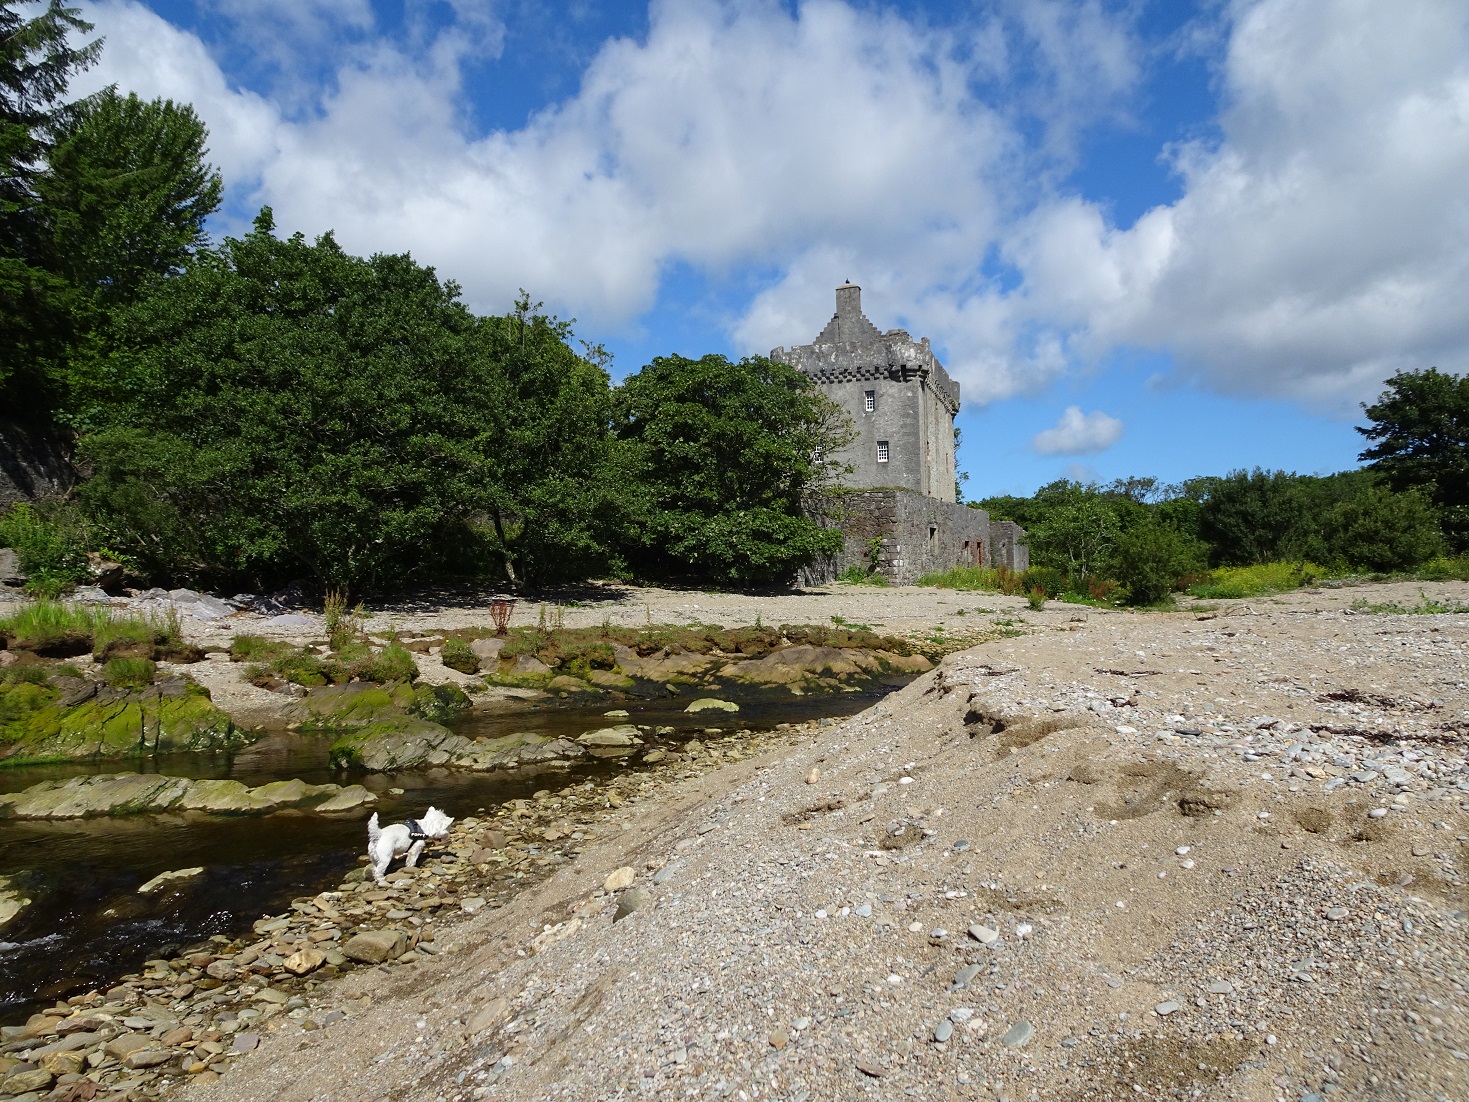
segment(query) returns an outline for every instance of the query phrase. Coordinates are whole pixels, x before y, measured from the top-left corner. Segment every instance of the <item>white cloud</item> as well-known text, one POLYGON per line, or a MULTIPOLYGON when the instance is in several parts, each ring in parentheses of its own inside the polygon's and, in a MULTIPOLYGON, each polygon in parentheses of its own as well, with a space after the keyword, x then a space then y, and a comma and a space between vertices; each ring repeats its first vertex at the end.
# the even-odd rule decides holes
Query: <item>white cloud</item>
POLYGON ((1081 455, 1101 452, 1113 445, 1123 434, 1124 426, 1122 421, 1101 411, 1084 414, 1078 406, 1073 405, 1066 408, 1056 426, 1038 433, 1032 440, 1032 447, 1037 453, 1045 455, 1081 455))
POLYGON ((1172 153, 1186 192, 1176 203, 1152 210, 1127 230, 1111 228, 1097 205, 1073 198, 1043 205, 1009 242, 1010 255, 1025 273, 1025 290, 1010 303, 1019 313, 1056 325, 1077 354, 1098 355, 1123 343, 1172 351, 1185 372, 1224 392, 1295 397, 1325 409, 1347 411, 1394 370, 1464 364, 1469 355, 1469 313, 1462 308, 1469 265, 1469 9, 1454 0, 1388 7, 1369 0, 1262 0, 1237 4, 1223 72, 1227 102, 1220 145, 1187 144, 1172 153))
POLYGON ((1094 198, 1059 194, 1051 183, 1070 167, 1078 131, 1097 119, 1124 115, 1142 68, 1130 23, 1097 0, 1003 0, 983 19, 945 29, 835 0, 653 0, 645 40, 609 39, 585 71, 578 91, 517 130, 478 134, 469 129, 461 66, 497 55, 502 33, 489 0, 458 0, 447 28, 412 19, 401 41, 382 36, 365 0, 289 5, 282 0, 214 0, 235 17, 287 20, 307 39, 344 27, 329 81, 314 83, 304 109, 292 89, 265 96, 231 85, 205 45, 132 0, 104 0, 86 9, 109 39, 98 77, 141 92, 193 101, 211 127, 211 146, 239 207, 271 203, 283 230, 331 230, 352 251, 408 251, 461 283, 477 309, 503 309, 522 285, 591 331, 630 325, 653 304, 669 269, 687 264, 714 282, 761 273, 762 287, 728 319, 734 341, 749 352, 811 340, 831 311, 831 288, 847 276, 863 284, 872 320, 931 337, 972 403, 1031 389, 1123 346, 1171 352, 1184 374, 1224 392, 1289 396, 1342 410, 1399 367, 1463 366, 1469 356, 1469 188, 1469 10, 1456 0, 1386 6, 1373 0, 1235 0, 1226 10, 1221 141, 1169 150, 1185 194, 1120 228, 1094 198), (1003 287, 984 274, 983 258, 999 253, 1021 276, 1003 287))

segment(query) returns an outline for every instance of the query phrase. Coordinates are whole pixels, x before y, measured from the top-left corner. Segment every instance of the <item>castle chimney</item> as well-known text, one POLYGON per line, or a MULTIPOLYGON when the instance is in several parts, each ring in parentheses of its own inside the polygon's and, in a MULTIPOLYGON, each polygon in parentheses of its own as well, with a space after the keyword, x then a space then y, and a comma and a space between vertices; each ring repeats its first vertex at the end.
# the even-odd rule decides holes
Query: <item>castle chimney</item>
POLYGON ((860 298, 860 286, 847 282, 836 288, 836 295, 837 317, 845 321, 849 319, 854 321, 862 317, 860 298))

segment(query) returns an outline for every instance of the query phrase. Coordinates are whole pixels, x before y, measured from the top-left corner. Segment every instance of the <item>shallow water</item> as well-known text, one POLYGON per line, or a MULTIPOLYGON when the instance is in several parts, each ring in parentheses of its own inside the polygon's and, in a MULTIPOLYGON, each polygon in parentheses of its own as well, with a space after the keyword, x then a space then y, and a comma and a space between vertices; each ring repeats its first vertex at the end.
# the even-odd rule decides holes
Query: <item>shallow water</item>
MULTIPOLYGON (((216 934, 237 935, 262 915, 284 910, 292 898, 336 885, 364 849, 368 810, 339 817, 290 812, 250 817, 155 815, 45 823, 0 822, 0 875, 20 874, 33 903, 0 937, 0 1023, 12 1024, 59 997, 102 985, 151 959, 216 934), (142 897, 136 887, 162 871, 195 866, 207 870, 177 890, 142 897)), ((376 809, 387 822, 419 815, 432 803, 461 818, 545 788, 557 789, 611 773, 641 768, 630 761, 603 760, 560 769, 485 774, 448 770, 362 775, 332 769, 327 756, 332 738, 277 732, 232 755, 174 755, 145 760, 0 769, 0 791, 15 791, 44 780, 101 772, 153 772, 201 778, 232 778, 252 786, 295 777, 311 783, 363 783, 381 795, 376 809)), ((520 730, 573 738, 595 727, 627 722, 674 727, 677 742, 709 727, 759 730, 781 723, 854 714, 884 695, 885 691, 801 697, 782 695, 742 700, 740 713, 683 714, 679 699, 622 702, 631 718, 604 718, 605 700, 593 706, 518 705, 478 715, 455 728, 465 735, 493 737, 520 730)))

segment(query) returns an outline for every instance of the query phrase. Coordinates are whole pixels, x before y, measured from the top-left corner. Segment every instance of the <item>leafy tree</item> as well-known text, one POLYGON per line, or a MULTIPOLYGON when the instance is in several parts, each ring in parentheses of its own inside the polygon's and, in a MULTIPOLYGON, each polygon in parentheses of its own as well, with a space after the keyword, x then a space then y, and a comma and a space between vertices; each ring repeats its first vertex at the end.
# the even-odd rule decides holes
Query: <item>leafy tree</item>
POLYGON ((1443 541, 1434 509, 1424 494, 1417 489, 1396 494, 1383 487, 1374 487, 1338 503, 1325 514, 1323 530, 1324 559, 1381 572, 1411 569, 1443 553, 1443 541))
POLYGON ((475 340, 481 353, 500 366, 503 378, 495 397, 494 447, 487 455, 487 510, 504 570, 511 581, 583 576, 608 564, 611 535, 622 523, 625 480, 614 471, 608 426, 611 413, 611 393, 604 352, 594 345, 581 357, 569 347, 570 325, 541 314, 523 291, 511 314, 479 321, 475 340))
POLYGON ((201 255, 185 273, 149 284, 138 301, 114 312, 108 347, 88 375, 85 416, 102 429, 82 443, 98 472, 82 491, 111 540, 163 575, 189 574, 254 582, 305 573, 332 587, 358 588, 418 578, 461 556, 471 521, 491 504, 507 389, 505 370, 456 290, 406 256, 350 257, 327 234, 310 244, 300 234, 280 241, 266 209, 249 235, 201 255))
POLYGON ((1071 587, 1082 588, 1092 577, 1106 577, 1113 564, 1121 526, 1112 504, 1095 487, 1062 480, 1041 488, 1034 497, 1039 518, 1027 532, 1033 562, 1037 565, 1054 567, 1066 571, 1071 587))
POLYGON ((1210 558, 1214 565, 1244 565, 1297 558, 1305 554, 1313 532, 1310 504, 1300 476, 1281 471, 1267 472, 1257 468, 1251 472, 1240 470, 1214 481, 1199 509, 1199 535, 1210 545, 1210 558))
POLYGON ((1457 376, 1432 368, 1426 371, 1400 372, 1387 380, 1388 387, 1372 406, 1362 406, 1371 425, 1356 430, 1374 443, 1359 455, 1396 490, 1421 489, 1439 510, 1442 529, 1456 550, 1469 549, 1469 376, 1457 376))
POLYGON ((67 338, 67 317, 63 302, 64 283, 44 266, 46 231, 35 188, 55 135, 66 123, 74 108, 64 100, 70 78, 93 63, 101 47, 100 40, 77 48, 71 44, 71 35, 86 35, 93 27, 80 18, 77 10, 55 0, 29 19, 21 10, 32 5, 0 0, 0 398, 10 410, 21 411, 36 404, 48 390, 44 364, 58 353, 67 338))
POLYGON ((614 392, 613 424, 625 473, 635 487, 625 537, 634 565, 653 572, 689 573, 737 585, 787 580, 803 565, 840 547, 842 535, 813 521, 840 471, 827 457, 849 440, 850 429, 839 410, 796 369, 760 356, 733 362, 717 354, 695 360, 677 356, 656 358, 614 392))
POLYGON ((203 222, 219 207, 222 186, 219 174, 205 162, 207 130, 191 106, 167 100, 143 101, 133 94, 123 96, 110 88, 78 104, 52 148, 47 168, 36 180, 36 192, 47 214, 51 253, 57 270, 83 293, 109 304, 133 297, 147 280, 180 271, 192 253, 208 243, 203 222))

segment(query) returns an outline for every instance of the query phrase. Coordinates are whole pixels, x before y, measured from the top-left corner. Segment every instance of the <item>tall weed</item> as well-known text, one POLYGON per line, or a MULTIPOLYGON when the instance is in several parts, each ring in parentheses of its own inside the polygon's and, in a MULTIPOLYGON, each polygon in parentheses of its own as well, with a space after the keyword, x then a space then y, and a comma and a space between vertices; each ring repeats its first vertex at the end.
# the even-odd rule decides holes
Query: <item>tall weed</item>
POLYGON ((1248 566, 1219 568, 1208 573, 1205 580, 1189 587, 1187 592, 1192 596, 1205 599, 1241 599, 1288 591, 1315 584, 1328 574, 1326 569, 1318 564, 1307 562, 1269 562, 1248 566))

